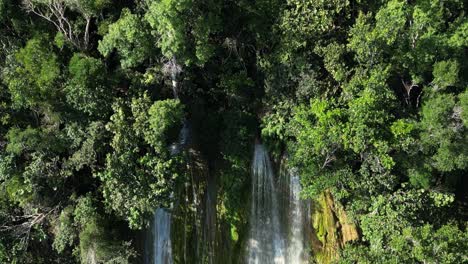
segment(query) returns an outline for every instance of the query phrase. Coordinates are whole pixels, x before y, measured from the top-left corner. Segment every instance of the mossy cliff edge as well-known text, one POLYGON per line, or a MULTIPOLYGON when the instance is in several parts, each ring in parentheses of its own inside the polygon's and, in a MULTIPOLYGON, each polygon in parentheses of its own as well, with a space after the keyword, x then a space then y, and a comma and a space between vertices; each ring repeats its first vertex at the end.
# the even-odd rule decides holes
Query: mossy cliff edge
POLYGON ((335 201, 332 195, 329 191, 325 191, 316 198, 312 205, 312 224, 313 228, 311 245, 315 260, 318 263, 324 264, 333 262, 339 258, 339 251, 347 242, 359 239, 359 234, 356 226, 348 217, 342 206, 339 202, 335 201))

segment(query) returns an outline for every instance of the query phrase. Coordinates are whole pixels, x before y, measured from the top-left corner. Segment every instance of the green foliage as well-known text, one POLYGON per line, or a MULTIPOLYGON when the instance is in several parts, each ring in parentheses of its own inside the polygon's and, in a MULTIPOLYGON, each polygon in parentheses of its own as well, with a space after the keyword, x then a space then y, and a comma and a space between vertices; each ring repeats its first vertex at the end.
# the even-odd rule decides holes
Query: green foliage
POLYGON ((28 41, 25 47, 21 48, 11 59, 10 63, 4 72, 4 77, 9 89, 13 106, 18 108, 35 106, 53 99, 58 91, 55 83, 60 75, 60 70, 56 55, 47 44, 46 40, 42 38, 33 38, 28 41))
POLYGON ((67 85, 64 90, 68 102, 77 109, 89 115, 106 115, 110 109, 112 97, 112 93, 106 83, 106 71, 104 65, 100 60, 77 53, 71 58, 68 68, 69 74, 70 76, 67 85))
POLYGON ((77 0, 73 1, 69 1, 69 5, 70 4, 72 9, 76 9, 84 15, 88 17, 93 16, 98 16, 101 11, 112 3, 112 1, 108 0, 77 0))
POLYGON ((451 46, 459 48, 468 46, 467 35, 468 37, 468 22, 465 20, 466 21, 460 20, 463 21, 454 31, 452 36, 448 39, 448 44, 451 46))
POLYGON ((370 242, 370 249, 362 245, 350 245, 344 249, 340 263, 389 263, 402 262, 409 263, 416 262, 461 263, 466 261, 465 249, 467 239, 466 232, 458 228, 456 223, 440 224, 445 222, 454 199, 452 195, 432 191, 428 192, 423 190, 397 192, 389 197, 379 196, 373 202, 368 214, 362 216, 361 226, 364 240, 370 242))
POLYGON ((247 232, 248 207, 246 206, 245 197, 248 197, 250 190, 250 179, 248 176, 250 172, 252 149, 252 142, 254 142, 255 134, 256 121, 254 116, 246 111, 234 110, 224 112, 220 122, 222 129, 219 150, 222 159, 219 164, 223 166, 219 171, 220 172, 218 180, 220 188, 218 192, 218 208, 219 221, 225 223, 227 228, 226 239, 231 241, 232 245, 229 254, 234 258, 242 258, 240 245, 244 240, 245 232, 247 232))
POLYGON ((376 22, 375 27, 373 31, 373 37, 377 40, 385 42, 388 45, 392 45, 401 35, 403 30, 406 23, 406 9, 407 5, 405 1, 395 0, 391 0, 382 8, 376 13, 375 18, 376 22))
POLYGON ((26 151, 30 152, 45 146, 41 144, 42 139, 41 138, 42 135, 39 130, 29 127, 24 130, 17 128, 13 128, 9 130, 7 136, 9 144, 7 145, 6 150, 8 152, 17 155, 19 155, 26 151))
POLYGON ((312 155, 317 155, 326 154, 326 152, 335 152, 337 147, 342 144, 341 133, 343 129, 343 122, 344 114, 339 108, 335 108, 333 102, 322 100, 315 100, 311 102, 309 107, 301 107, 296 110, 293 123, 294 124, 293 131, 297 139, 298 146, 308 146, 313 152, 302 152, 302 148, 298 148, 298 156, 307 159, 312 155))
POLYGON ((349 173, 346 168, 337 163, 337 158, 343 147, 342 134, 343 128, 343 122, 346 118, 345 114, 341 109, 336 107, 336 103, 331 101, 319 100, 312 100, 309 106, 303 106, 299 107, 295 110, 291 124, 291 131, 296 140, 296 144, 291 144, 290 149, 293 153, 292 160, 293 164, 301 170, 303 177, 303 181, 306 185, 305 191, 311 196, 319 194, 324 189, 329 188, 341 180, 344 175, 346 178, 349 173))
MULTIPOLYGON (((386 169, 390 169, 393 165, 392 158, 385 154, 390 150, 387 142, 385 142, 386 138, 385 131, 382 127, 390 121, 392 117, 384 110, 383 99, 378 97, 382 95, 370 89, 365 89, 360 95, 360 97, 350 102, 348 111, 349 113, 349 121, 344 129, 344 133, 343 137, 345 147, 351 149, 356 153, 362 153, 375 148, 376 154, 381 155, 380 157, 382 164, 386 169)), ((392 98, 384 98, 388 100, 392 98)))
POLYGON ((383 92, 386 88, 383 83, 382 77, 368 80, 367 86, 355 99, 350 101, 347 109, 330 100, 313 100, 309 107, 303 106, 297 109, 294 114, 292 124, 292 134, 297 141, 291 149, 293 153, 293 162, 300 166, 302 172, 308 183, 310 194, 318 194, 325 187, 335 186, 351 174, 346 162, 360 158, 361 166, 356 172, 360 174, 360 178, 356 178, 348 182, 349 188, 367 192, 374 192, 378 190, 392 188, 395 183, 395 178, 388 173, 394 165, 394 160, 389 154, 392 150, 391 146, 390 127, 385 128, 392 118, 385 110, 391 107, 392 99, 390 92, 383 92))
POLYGON ((389 249, 384 252, 380 251, 369 251, 367 247, 360 245, 347 246, 343 252, 342 257, 339 263, 402 263, 400 262, 411 263, 462 263, 466 262, 466 247, 467 239, 465 230, 461 230, 454 224, 448 224, 437 229, 430 225, 405 229, 402 234, 397 236, 392 239, 389 249))
MULTIPOLYGON (((465 16, 459 11, 462 5, 459 1, 423 1, 409 2, 396 0, 382 2, 345 4, 310 1, 306 4, 289 1, 279 23, 279 35, 284 38, 279 61, 291 63, 290 69, 313 62, 321 64, 312 76, 309 80, 311 105, 301 103, 292 113, 291 121, 279 127, 289 127, 288 149, 294 165, 299 168, 305 195, 313 197, 328 189, 343 203, 362 229, 364 242, 345 249, 343 263, 386 263, 441 262, 460 261, 464 255, 455 256, 449 248, 444 251, 449 257, 434 260, 434 256, 420 252, 441 245, 442 239, 431 240, 422 234, 424 229, 436 233, 448 220, 441 215, 450 215, 437 199, 427 198, 435 192, 431 189, 460 189, 455 186, 466 169, 466 128, 464 118, 466 79, 461 74, 466 70, 461 66, 465 56, 461 48, 465 16), (407 181, 415 188, 424 188, 427 190, 406 189, 407 181), (412 234, 401 241, 403 230, 412 234), (357 15, 355 20, 348 19, 350 12, 357 15), (381 208, 390 203, 384 213, 381 208), (313 26, 319 20, 322 26, 313 26), (399 200, 393 206, 392 198, 399 200), (302 10, 317 10, 308 13, 302 10)), ((294 98, 303 87, 301 79, 282 75, 281 80, 284 84, 271 93, 274 98, 294 98)), ((271 115, 266 115, 263 122, 269 125, 265 131, 266 136, 277 129, 271 115)), ((289 72, 274 64, 266 64, 274 77, 277 71, 289 72)), ((451 193, 437 195, 450 202, 454 199, 451 193)), ((454 224, 449 224, 460 232, 454 224)))
POLYGON ((113 237, 111 228, 108 227, 102 216, 98 212, 94 202, 91 196, 85 196, 78 199, 75 206, 69 206, 63 209, 57 221, 54 241, 53 245, 55 250, 62 252, 68 247, 74 248, 73 253, 82 263, 129 263, 135 256, 135 252, 131 250, 129 242, 120 242, 113 237), (79 243, 75 243, 78 239, 79 243))
MULTIPOLYGON (((194 1, 190 0, 111 1, 106 0, 0 0, 0 263, 140 263, 128 241, 141 238, 129 229, 146 228, 155 208, 172 206, 174 263, 209 262, 208 251, 216 253, 212 263, 241 262, 248 234, 250 175, 252 144, 258 140, 268 147, 275 168, 280 157, 287 155, 300 174, 303 196, 313 198, 328 191, 361 230, 362 238, 343 249, 341 262, 348 263, 466 263, 465 201, 466 192, 468 104, 466 54, 468 34, 465 2, 457 0, 375 1, 323 0, 194 1), (174 99, 167 82, 168 66, 176 61, 183 66, 177 76, 178 98, 174 99), (174 152, 183 128, 189 130, 190 142, 174 152), (205 216, 210 210, 216 217, 216 229, 205 230, 205 216), (205 204, 209 197, 217 204, 205 204), (204 241, 213 235, 217 241, 204 241)), ((327 228, 318 226, 316 231, 323 248, 330 249, 325 238, 328 234, 345 234, 345 226, 337 226, 332 218, 323 218, 327 228)), ((335 255, 343 245, 340 240, 330 247, 335 255)))
POLYGON ((101 263, 106 263, 127 264, 132 263, 131 260, 135 256, 135 252, 130 249, 131 244, 127 242, 119 243, 119 241, 115 241, 110 237, 106 230, 103 229, 96 220, 94 220, 86 225, 80 235, 80 255, 81 263, 88 263, 92 262, 101 263))
MULTIPOLYGON (((350 3, 348 0, 342 0, 326 1, 318 0, 303 2, 305 1, 288 0, 285 10, 281 17, 279 24, 284 44, 288 48, 284 51, 299 49, 307 46, 308 42, 318 38, 318 36, 327 32, 332 31, 336 28, 336 24, 339 24, 349 16, 348 11, 350 3)), ((286 53, 282 57, 287 60, 290 56, 286 53)))
POLYGON ((0 20, 4 19, 3 18, 4 13, 6 8, 5 7, 6 3, 4 2, 7 2, 3 0, 1 1, 0 2, 0 20))
POLYGON ((461 114, 461 118, 466 128, 468 125, 468 90, 465 90, 464 92, 459 95, 460 105, 461 114))
POLYGON ((230 104, 237 107, 248 101, 248 95, 253 88, 254 84, 253 80, 249 77, 245 71, 243 71, 236 73, 229 73, 221 76, 220 81, 218 85, 224 92, 228 98, 230 104))
POLYGON ((184 114, 184 110, 182 105, 179 100, 169 99, 155 102, 149 109, 148 114, 149 131, 146 135, 145 139, 147 143, 154 147, 157 152, 162 152, 164 147, 168 147, 167 146, 168 139, 171 139, 170 135, 177 135, 177 134, 181 127, 184 114))
POLYGON ((135 133, 143 137, 146 143, 152 146, 156 152, 163 154, 167 152, 168 144, 176 141, 178 137, 178 133, 182 127, 182 122, 184 118, 184 110, 183 106, 178 99, 170 99, 157 101, 152 104, 150 99, 145 93, 143 96, 132 100, 131 110, 135 120, 133 125, 135 133))
POLYGON ((224 186, 229 186, 229 188, 226 192, 225 205, 229 211, 235 213, 242 205, 243 201, 239 193, 245 191, 246 185, 246 176, 249 172, 250 164, 251 143, 254 139, 254 118, 247 113, 243 112, 234 111, 232 112, 227 112, 223 117, 223 123, 224 129, 221 136, 223 138, 220 152, 226 164, 226 168, 222 172, 221 182, 222 180, 224 186))
POLYGON ((44 43, 46 41, 39 39, 35 38, 28 41, 25 47, 19 51, 16 55, 16 59, 22 67, 16 69, 18 74, 31 75, 31 78, 38 87, 50 86, 59 74, 59 70, 57 64, 57 58, 44 43))
POLYGON ((437 94, 427 100, 423 105, 421 112, 422 117, 420 125, 421 127, 421 139, 425 152, 432 157, 434 167, 441 171, 452 171, 456 169, 465 169, 468 159, 468 147, 466 143, 466 136, 465 127, 461 119, 459 111, 464 111, 457 104, 453 95, 449 94, 437 94))
POLYGON ((459 66, 457 61, 440 61, 442 62, 438 62, 434 65, 433 74, 434 78, 433 81, 434 85, 439 89, 443 89, 449 86, 451 86, 455 85, 458 81, 458 76, 459 66))
POLYGON ((158 44, 161 48, 164 55, 169 58, 176 55, 185 53, 187 39, 186 38, 186 25, 183 14, 189 9, 193 3, 191 0, 165 0, 163 1, 151 1, 148 11, 145 17, 149 23, 157 32, 161 36, 158 44))
POLYGON ((402 190, 389 195, 380 195, 373 199, 369 209, 369 213, 362 216, 360 222, 363 235, 363 239, 371 244, 371 249, 380 250, 384 250, 391 239, 400 235, 405 228, 413 226, 418 226, 429 221, 435 224, 444 222, 451 205, 454 200, 454 196, 450 194, 439 193, 434 191, 414 190, 407 191, 402 190))
POLYGON ((178 100, 157 101, 152 105, 147 95, 132 100, 131 112, 122 103, 114 105, 114 113, 111 117, 111 121, 106 128, 113 134, 111 145, 114 151, 108 154, 106 160, 106 167, 104 171, 97 173, 103 184, 103 194, 107 205, 119 215, 125 217, 132 228, 142 228, 146 217, 151 214, 155 207, 159 205, 166 205, 175 180, 179 177, 178 168, 180 161, 179 157, 169 157, 168 149, 169 143, 169 133, 181 127, 183 115, 183 109, 178 100))
POLYGON ((73 152, 64 163, 64 167, 68 170, 63 173, 68 174, 73 174, 74 171, 79 171, 85 168, 95 169, 99 153, 100 153, 105 146, 103 144, 105 136, 105 125, 101 122, 97 121, 89 124, 89 126, 85 128, 79 126, 75 123, 71 124, 64 129, 69 140, 70 148, 73 152))
POLYGON ((7 180, 10 176, 11 177, 14 172, 15 167, 14 160, 14 156, 12 155, 7 155, 3 154, 1 155, 0 156, 0 180, 3 181, 7 180))
POLYGON ((339 82, 343 81, 347 78, 348 74, 348 70, 346 66, 342 60, 343 57, 346 53, 346 46, 336 42, 332 42, 325 47, 317 47, 316 52, 324 58, 324 65, 328 72, 332 75, 333 79, 339 82))
POLYGON ((202 65, 210 59, 214 52, 215 48, 210 38, 212 34, 218 30, 218 24, 220 19, 218 16, 218 2, 214 1, 208 1, 202 4, 191 0, 164 0, 162 1, 150 1, 145 18, 154 30, 154 34, 158 40, 158 45, 161 49, 163 54, 166 58, 180 57, 185 64, 189 64, 195 62, 202 65), (193 42, 190 41, 193 37, 193 42))
POLYGON ((108 32, 99 43, 98 49, 101 54, 108 57, 114 50, 119 54, 121 67, 125 69, 128 68, 135 67, 141 64, 153 54, 153 41, 148 31, 147 26, 139 15, 130 13, 132 12, 128 9, 123 9, 120 18, 114 23, 109 26, 108 32))
POLYGON ((413 124, 401 119, 399 119, 394 122, 391 127, 391 131, 395 138, 398 139, 403 139, 411 134, 412 130, 413 132, 415 127, 414 124, 413 124))
POLYGON ((64 251, 66 247, 72 246, 75 242, 76 236, 73 224, 73 207, 69 206, 64 208, 59 216, 57 226, 55 232, 55 236, 53 244, 54 249, 58 251, 59 253, 64 251))
POLYGON ((7 196, 9 201, 16 204, 23 206, 27 205, 32 199, 32 191, 33 189, 31 183, 20 176, 15 175, 5 182, 5 187, 7 196))
POLYGON ((64 33, 59 32, 55 35, 54 39, 54 43, 57 47, 61 49, 65 46, 66 42, 66 40, 63 34, 64 33))
POLYGON ((81 263, 87 263, 91 262, 102 263, 130 263, 129 261, 135 254, 128 248, 129 244, 126 242, 115 241, 109 232, 104 227, 101 217, 94 206, 91 198, 88 196, 78 200, 76 207, 74 211, 75 219, 80 231, 79 236, 79 248, 81 263))
POLYGON ((8 260, 7 256, 7 252, 4 245, 2 244, 0 244, 0 261, 5 262, 8 260))
POLYGON ((348 45, 351 50, 356 53, 356 60, 360 63, 368 65, 384 62, 390 62, 393 69, 401 75, 402 70, 406 71, 412 84, 420 84, 427 81, 427 77, 431 72, 434 61, 443 60, 452 52, 444 42, 446 38, 446 30, 444 18, 456 15, 458 3, 443 3, 436 1, 431 3, 422 1, 411 4, 404 1, 395 0, 387 2, 375 15, 375 24, 371 13, 360 13, 355 25, 350 30, 351 37, 348 45))
POLYGON ((280 144, 290 137, 289 124, 291 117, 292 107, 291 103, 284 102, 280 102, 280 103, 272 107, 271 111, 265 115, 262 119, 261 130, 261 135, 264 141, 270 150, 270 154, 276 158, 280 156, 282 150, 282 146, 280 144))

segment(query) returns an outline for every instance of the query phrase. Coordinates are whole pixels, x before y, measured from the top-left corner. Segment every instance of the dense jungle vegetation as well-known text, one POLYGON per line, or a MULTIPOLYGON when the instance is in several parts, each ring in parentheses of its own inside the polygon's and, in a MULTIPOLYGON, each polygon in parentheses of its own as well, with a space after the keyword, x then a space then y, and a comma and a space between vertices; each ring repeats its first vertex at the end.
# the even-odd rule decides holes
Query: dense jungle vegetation
MULTIPOLYGON (((142 231, 149 226, 155 209, 179 204, 180 215, 195 215, 201 203, 193 202, 206 189, 208 177, 216 179, 216 214, 219 263, 239 263, 248 223, 251 157, 255 140, 267 146, 274 164, 287 154, 291 165, 300 171, 303 198, 317 201, 325 195, 330 196, 358 230, 358 238, 329 246, 335 253, 330 259, 312 258, 310 263, 468 263, 468 55, 468 34, 467 3, 461 0, 137 0, 0 0, 0 263, 143 263, 142 231), (191 130, 190 146, 179 152, 170 148, 187 122, 191 130)), ((177 217, 174 236, 197 241, 197 222, 177 217)), ((197 247, 178 254, 182 240, 174 240, 175 263, 205 263, 202 258, 195 258, 197 247)), ((323 249, 330 233, 315 226, 314 233, 323 249)), ((312 255, 321 256, 311 244, 312 255)), ((340 227, 336 226, 336 236, 340 238, 340 227)))

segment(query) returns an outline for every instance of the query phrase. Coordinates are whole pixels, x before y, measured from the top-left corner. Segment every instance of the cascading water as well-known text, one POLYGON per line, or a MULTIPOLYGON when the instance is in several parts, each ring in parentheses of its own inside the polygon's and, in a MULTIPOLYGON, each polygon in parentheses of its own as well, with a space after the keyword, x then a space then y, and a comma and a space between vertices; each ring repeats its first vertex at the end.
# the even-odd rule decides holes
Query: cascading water
POLYGON ((153 245, 154 255, 154 264, 172 264, 172 254, 171 235, 170 237, 171 229, 171 214, 162 208, 158 208, 155 213, 154 230, 154 241, 153 245))
POLYGON ((183 120, 183 125, 179 133, 179 137, 177 141, 171 144, 169 149, 171 154, 172 155, 176 155, 180 153, 189 143, 190 139, 190 131, 191 131, 189 122, 187 120, 183 120))
POLYGON ((268 154, 264 146, 256 143, 255 148, 252 169, 252 193, 251 202, 250 229, 247 253, 247 263, 252 264, 261 264, 270 263, 281 264, 285 263, 285 252, 284 239, 280 227, 278 201, 273 170, 268 154))
MULTIPOLYGON (((273 167, 268 154, 264 146, 256 143, 252 164, 252 182, 249 227, 246 254, 243 258, 247 264, 303 264, 308 263, 309 253, 307 249, 311 239, 307 234, 311 233, 310 226, 310 202, 300 198, 301 186, 298 172, 296 168, 288 168, 286 157, 282 159, 278 178, 275 177, 273 167)), ((217 239, 216 208, 217 210, 216 182, 214 177, 207 174, 201 178, 206 179, 206 183, 204 195, 199 197, 202 193, 193 189, 192 198, 189 194, 191 186, 197 185, 192 177, 192 184, 187 185, 185 203, 193 205, 193 214, 188 221, 183 223, 183 230, 188 225, 193 227, 191 233, 186 237, 181 236, 183 248, 178 244, 171 245, 171 212, 160 208, 155 211, 152 232, 153 239, 149 247, 152 252, 146 264, 171 264, 182 260, 194 263, 216 263, 219 252, 214 252, 218 249, 216 243, 217 239)), ((190 144, 190 126, 186 120, 184 126, 175 145, 173 156, 179 153, 190 144)))
POLYGON ((172 264, 173 262, 172 250, 171 237, 171 214, 164 209, 158 208, 155 212, 154 216, 153 231, 153 260, 150 264, 172 264))
POLYGON ((163 68, 163 72, 168 75, 170 76, 172 84, 173 95, 176 100, 178 97, 178 82, 177 78, 178 76, 182 71, 182 67, 178 64, 175 56, 173 56, 169 61, 164 64, 163 68))
POLYGON ((304 249, 304 245, 307 240, 306 233, 307 233, 305 229, 308 217, 308 207, 306 201, 300 199, 301 186, 299 176, 295 168, 286 170, 289 182, 289 209, 288 220, 289 231, 288 238, 287 257, 288 263, 297 264, 307 263, 307 253, 304 249))
POLYGON ((202 263, 211 264, 215 263, 214 257, 215 257, 216 228, 216 203, 217 205, 216 196, 216 184, 215 180, 213 176, 207 176, 207 183, 205 195, 205 200, 202 233, 203 236, 202 241, 202 251, 201 257, 202 263))

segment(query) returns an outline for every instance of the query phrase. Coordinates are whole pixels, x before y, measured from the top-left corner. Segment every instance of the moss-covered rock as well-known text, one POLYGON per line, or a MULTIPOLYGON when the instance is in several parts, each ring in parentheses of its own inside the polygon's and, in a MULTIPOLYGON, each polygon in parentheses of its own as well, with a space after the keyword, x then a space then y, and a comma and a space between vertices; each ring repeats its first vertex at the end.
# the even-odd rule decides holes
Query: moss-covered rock
POLYGON ((359 236, 357 228, 355 224, 351 222, 341 204, 333 199, 332 194, 328 191, 324 191, 320 196, 315 199, 312 206, 312 223, 313 227, 312 242, 311 244, 315 259, 319 263, 331 263, 339 258, 339 250, 349 241, 357 240, 359 236))

